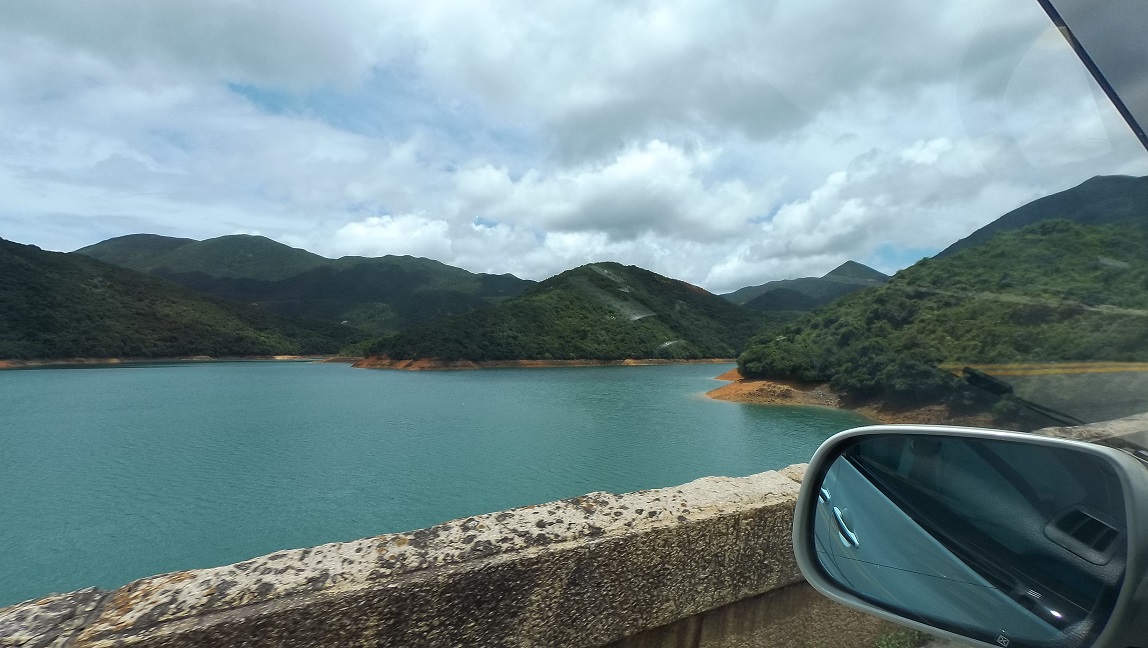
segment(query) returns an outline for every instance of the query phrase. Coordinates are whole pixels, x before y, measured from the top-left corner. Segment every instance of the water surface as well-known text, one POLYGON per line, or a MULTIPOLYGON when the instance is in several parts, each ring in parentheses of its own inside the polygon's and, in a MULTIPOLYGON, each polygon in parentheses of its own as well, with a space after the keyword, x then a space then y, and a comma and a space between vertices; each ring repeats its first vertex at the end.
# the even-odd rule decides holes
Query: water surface
POLYGON ((815 408, 754 406, 712 401, 701 394, 721 384, 711 378, 731 367, 722 365, 488 370, 469 372, 405 372, 360 370, 337 364, 251 362, 0 372, 0 605, 92 585, 109 588, 155 573, 225 564, 283 549, 425 527, 454 518, 569 497, 597 490, 621 492, 680 484, 707 475, 741 476, 806 461, 819 443, 833 432, 867 422, 855 414, 815 408))

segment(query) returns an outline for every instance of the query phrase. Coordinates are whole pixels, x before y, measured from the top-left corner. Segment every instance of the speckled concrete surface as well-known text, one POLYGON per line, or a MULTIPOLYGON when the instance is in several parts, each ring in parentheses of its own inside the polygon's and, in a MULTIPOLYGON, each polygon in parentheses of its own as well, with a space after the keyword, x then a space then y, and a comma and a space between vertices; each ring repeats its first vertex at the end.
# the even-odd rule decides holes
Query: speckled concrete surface
POLYGON ((427 529, 281 552, 224 567, 167 574, 140 580, 112 592, 88 590, 0 609, 0 646, 201 646, 225 644, 260 645, 478 645, 597 646, 799 581, 789 542, 792 514, 803 466, 741 478, 708 477, 678 487, 624 494, 595 493, 572 499, 458 520, 427 529))
POLYGON ((1044 428, 1036 432, 1043 435, 1093 442, 1097 442, 1119 448, 1138 449, 1138 445, 1131 446, 1124 441, 1128 437, 1134 438, 1144 435, 1148 430, 1148 413, 1118 419, 1078 426, 1044 428))

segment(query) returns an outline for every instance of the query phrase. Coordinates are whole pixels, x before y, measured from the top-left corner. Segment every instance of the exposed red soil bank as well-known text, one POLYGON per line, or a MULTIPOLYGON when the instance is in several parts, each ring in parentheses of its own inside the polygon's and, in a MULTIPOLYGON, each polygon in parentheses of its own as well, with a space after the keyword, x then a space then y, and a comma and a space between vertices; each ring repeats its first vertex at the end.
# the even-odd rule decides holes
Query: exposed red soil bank
POLYGON ((804 383, 743 378, 735 368, 715 378, 731 382, 708 392, 707 396, 716 400, 765 405, 794 405, 817 406, 851 410, 878 423, 891 424, 903 423, 956 425, 982 427, 999 427, 989 415, 955 415, 942 405, 908 409, 894 408, 880 403, 851 407, 845 406, 837 395, 824 383, 804 383))
POLYGON ((832 407, 840 407, 840 399, 824 384, 811 384, 807 385, 786 381, 774 381, 744 378, 734 369, 717 377, 717 380, 733 381, 728 384, 707 392, 707 396, 716 400, 769 405, 810 405, 832 407))

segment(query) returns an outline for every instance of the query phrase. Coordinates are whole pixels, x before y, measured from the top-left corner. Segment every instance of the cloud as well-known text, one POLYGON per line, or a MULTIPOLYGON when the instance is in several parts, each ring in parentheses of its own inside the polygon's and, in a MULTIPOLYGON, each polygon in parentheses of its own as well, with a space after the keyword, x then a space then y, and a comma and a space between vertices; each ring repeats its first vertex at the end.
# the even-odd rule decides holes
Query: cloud
POLYGON ((477 271, 510 272, 538 280, 578 264, 605 259, 637 264, 720 292, 773 279, 822 273, 850 258, 884 265, 942 247, 1017 205, 1103 173, 1148 174, 1146 156, 1036 4, 954 0, 851 3, 785 0, 773 3, 696 0, 558 3, 452 0, 353 0, 335 5, 271 0, 78 4, 49 1, 0 4, 0 235, 54 249, 73 249, 108 237, 141 231, 204 238, 247 229, 325 254, 418 254, 477 271))
POLYGON ((872 150, 853 159, 844 170, 833 172, 805 198, 786 203, 726 260, 716 265, 706 279, 707 284, 728 285, 754 283, 752 276, 800 276, 791 269, 803 269, 806 275, 820 275, 847 259, 878 263, 883 271, 897 270, 881 262, 891 256, 889 248, 922 251, 939 250, 996 217, 1042 194, 1037 188, 1006 173, 1018 163, 1014 149, 1001 139, 970 140, 941 137, 916 141, 898 150, 872 150))
POLYGON ((111 0, 99 3, 33 2, 0 4, 0 38, 9 54, 31 50, 51 51, 75 59, 93 59, 141 79, 160 84, 172 76, 205 82, 224 80, 299 89, 323 84, 351 85, 372 67, 396 53, 390 46, 401 31, 401 13, 378 3, 362 2, 325 6, 298 0, 253 0, 246 2, 208 0, 192 3, 164 0, 140 3, 123 0, 111 0))
POLYGON ((418 61, 428 75, 447 87, 464 88, 513 118, 543 123, 555 139, 556 154, 566 160, 598 156, 640 141, 715 134, 726 137, 730 130, 758 141, 783 136, 811 123, 823 112, 856 95, 883 96, 899 102, 912 101, 922 88, 961 80, 968 85, 993 74, 1009 79, 1016 62, 1048 22, 1037 5, 1019 7, 990 0, 923 4, 909 0, 841 4, 830 0, 771 3, 733 3, 714 0, 627 3, 624 7, 602 0, 557 7, 523 1, 467 4, 467 21, 441 6, 418 13, 416 37, 423 42, 418 61), (993 58, 975 55, 983 46, 995 50, 993 58))
POLYGON ((614 158, 566 168, 548 174, 533 169, 514 182, 505 168, 497 169, 487 165, 458 173, 459 198, 470 201, 459 208, 502 222, 520 225, 528 223, 546 230, 566 232, 597 231, 614 240, 632 240, 644 233, 676 234, 684 238, 705 239, 727 236, 770 207, 768 187, 754 192, 741 179, 711 180, 708 176, 718 152, 703 150, 686 151, 657 140, 619 152, 614 158))
POLYGON ((440 259, 452 257, 451 242, 448 236, 449 226, 445 221, 430 218, 417 214, 403 214, 392 216, 373 216, 360 221, 349 223, 336 230, 333 237, 332 246, 341 252, 367 256, 379 256, 383 254, 408 255, 440 259))

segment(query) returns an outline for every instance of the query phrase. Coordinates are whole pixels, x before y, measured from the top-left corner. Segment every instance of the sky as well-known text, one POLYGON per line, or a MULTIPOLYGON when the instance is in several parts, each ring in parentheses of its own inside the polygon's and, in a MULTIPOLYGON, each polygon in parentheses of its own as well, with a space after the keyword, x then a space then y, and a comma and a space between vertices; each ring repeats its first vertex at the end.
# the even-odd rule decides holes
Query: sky
POLYGON ((0 238, 65 252, 115 236, 142 232, 202 239, 237 233, 258 234, 326 256, 404 254, 428 257, 475 272, 510 273, 536 281, 590 261, 615 261, 644 267, 721 293, 775 279, 822 274, 851 259, 890 273, 934 253, 1015 207, 1102 174, 1148 175, 1148 156, 1034 0, 703 0, 538 2, 534 0, 345 0, 334 4, 294 0, 103 0, 99 2, 0 2, 0 238))

